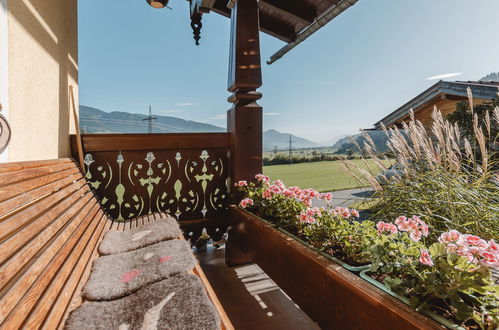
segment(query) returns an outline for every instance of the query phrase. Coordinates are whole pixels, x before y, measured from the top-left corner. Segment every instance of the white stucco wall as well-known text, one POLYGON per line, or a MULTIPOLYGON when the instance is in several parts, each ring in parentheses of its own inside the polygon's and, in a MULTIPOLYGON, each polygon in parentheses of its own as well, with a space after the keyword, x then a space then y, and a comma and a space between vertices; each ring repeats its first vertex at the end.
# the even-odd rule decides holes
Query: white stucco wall
MULTIPOLYGON (((7 0, 0 0, 0 102, 3 106, 2 115, 8 119, 9 106, 8 81, 8 39, 7 0)), ((0 156, 0 163, 8 161, 8 147, 0 156)))
POLYGON ((70 119, 68 85, 77 86, 78 71, 77 36, 77 0, 8 0, 8 62, 9 123, 12 129, 12 136, 8 154, 9 161, 21 161, 51 159, 69 156, 69 135, 72 130, 70 119))

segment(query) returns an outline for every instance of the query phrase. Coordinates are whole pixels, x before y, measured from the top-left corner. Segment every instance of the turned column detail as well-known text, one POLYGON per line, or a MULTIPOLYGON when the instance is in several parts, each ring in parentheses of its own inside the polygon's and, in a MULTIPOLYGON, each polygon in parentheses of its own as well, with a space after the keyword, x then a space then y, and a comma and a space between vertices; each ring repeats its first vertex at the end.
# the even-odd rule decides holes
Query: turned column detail
POLYGON ((233 94, 227 100, 234 105, 227 113, 227 126, 231 136, 231 153, 230 157, 231 171, 231 182, 233 183, 239 180, 250 180, 258 173, 262 173, 262 108, 257 102, 262 96, 257 90, 262 84, 259 32, 259 17, 257 0, 237 0, 231 12, 231 30, 228 87, 228 91, 233 94))

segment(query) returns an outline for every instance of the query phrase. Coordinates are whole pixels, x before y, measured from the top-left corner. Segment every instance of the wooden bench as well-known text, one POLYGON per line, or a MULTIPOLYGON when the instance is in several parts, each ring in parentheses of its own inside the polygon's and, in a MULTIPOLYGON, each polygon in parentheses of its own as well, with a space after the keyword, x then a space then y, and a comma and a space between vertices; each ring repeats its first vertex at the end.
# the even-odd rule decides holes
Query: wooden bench
MULTIPOLYGON (((106 215, 77 166, 70 158, 54 160, 0 164, 0 328, 11 329, 27 328, 32 329, 51 329, 62 328, 69 313, 82 303, 81 290, 87 280, 93 260, 98 257, 97 247, 108 229, 126 230, 137 227, 158 219, 166 214, 151 214, 123 222, 113 221, 106 215)), ((223 328, 232 329, 230 322, 198 264, 193 271, 199 276, 221 317, 223 328)))

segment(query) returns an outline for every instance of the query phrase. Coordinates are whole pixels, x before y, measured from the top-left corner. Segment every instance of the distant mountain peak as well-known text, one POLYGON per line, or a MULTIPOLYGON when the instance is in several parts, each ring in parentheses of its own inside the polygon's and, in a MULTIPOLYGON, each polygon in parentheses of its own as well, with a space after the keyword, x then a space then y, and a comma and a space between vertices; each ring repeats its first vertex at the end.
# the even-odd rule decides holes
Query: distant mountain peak
MULTIPOLYGON (((263 134, 263 144, 264 150, 272 150, 276 147, 279 149, 286 149, 289 147, 288 140, 289 142, 290 133, 283 133, 278 131, 274 129, 267 129, 263 134)), ((297 149, 321 147, 322 145, 304 138, 299 137, 295 135, 291 134, 291 138, 293 142, 293 148, 297 149)))
POLYGON ((481 78, 479 81, 483 82, 498 81, 499 81, 499 72, 493 72, 481 78))

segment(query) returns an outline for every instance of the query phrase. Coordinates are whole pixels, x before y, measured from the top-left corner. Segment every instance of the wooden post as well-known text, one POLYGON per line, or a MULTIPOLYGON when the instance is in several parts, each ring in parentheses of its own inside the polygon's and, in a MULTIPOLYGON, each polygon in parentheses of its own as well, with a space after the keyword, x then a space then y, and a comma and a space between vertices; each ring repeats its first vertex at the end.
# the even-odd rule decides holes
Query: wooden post
POLYGON ((256 91, 262 84, 259 36, 259 21, 257 0, 237 0, 231 14, 231 40, 229 66, 228 91, 233 93, 227 100, 234 105, 228 112, 228 122, 227 126, 231 137, 231 153, 230 158, 231 180, 232 184, 240 180, 249 180, 254 179, 255 174, 262 172, 262 107, 256 102, 262 95, 256 91))
POLYGON ((77 147, 79 159, 79 164, 81 169, 83 173, 85 173, 84 160, 82 141, 79 124, 78 115, 76 108, 76 105, 74 93, 74 89, 72 85, 69 86, 69 87, 72 110, 75 128, 76 134, 77 143, 77 147))
MULTIPOLYGON (((254 180, 255 174, 262 173, 262 107, 256 102, 262 95, 256 91, 262 84, 261 63, 259 35, 259 14, 257 0, 237 0, 231 12, 231 32, 228 85, 228 91, 233 93, 227 100, 234 104, 227 114, 227 127, 230 134, 230 179, 231 185, 240 180, 254 180)), ((238 247, 235 236, 230 235, 232 231, 229 227, 229 237, 226 246, 226 262, 230 267, 251 262, 251 259, 244 255, 238 247)), ((232 193, 233 200, 237 201, 238 196, 232 193)))

